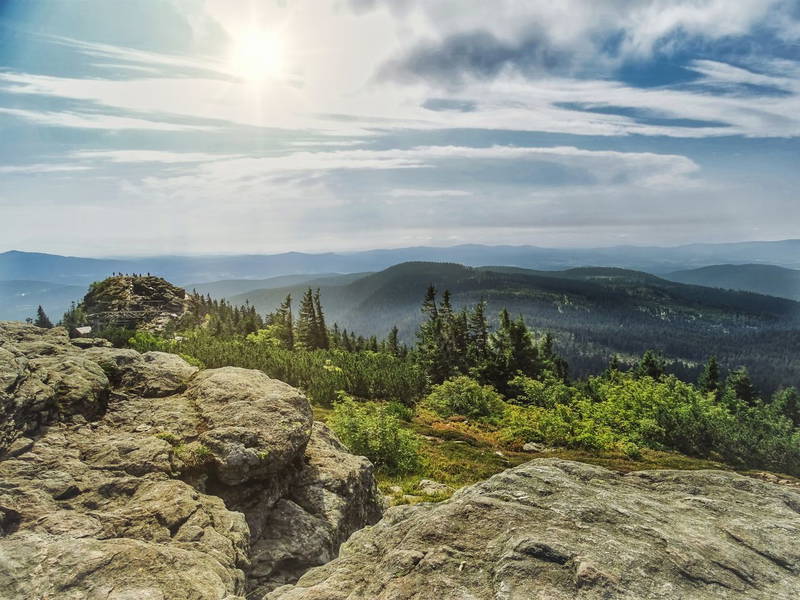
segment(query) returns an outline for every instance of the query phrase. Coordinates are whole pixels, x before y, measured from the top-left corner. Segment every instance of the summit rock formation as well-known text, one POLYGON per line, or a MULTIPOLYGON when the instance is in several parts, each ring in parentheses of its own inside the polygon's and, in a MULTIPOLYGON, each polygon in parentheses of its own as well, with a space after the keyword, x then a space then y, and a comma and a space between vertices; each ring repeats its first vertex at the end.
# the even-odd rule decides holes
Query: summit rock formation
POLYGON ((309 568, 330 561, 352 532, 379 520, 383 508, 368 460, 350 454, 324 425, 313 421, 308 400, 297 390, 258 371, 225 368, 200 371, 175 355, 110 348, 102 341, 74 346, 63 328, 44 330, 23 323, 0 323, 0 599, 129 600, 209 600, 258 598, 279 585, 293 582, 309 568))

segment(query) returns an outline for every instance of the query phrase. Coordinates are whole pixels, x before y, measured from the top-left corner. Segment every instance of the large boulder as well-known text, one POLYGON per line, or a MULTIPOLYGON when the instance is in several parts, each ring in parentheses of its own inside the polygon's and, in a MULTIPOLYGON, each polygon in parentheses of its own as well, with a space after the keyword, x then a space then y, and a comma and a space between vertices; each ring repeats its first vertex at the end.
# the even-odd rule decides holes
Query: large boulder
POLYGON ((0 322, 0 455, 19 437, 28 434, 57 419, 66 420, 77 416, 90 419, 104 413, 110 389, 109 380, 100 366, 78 352, 69 341, 66 330, 62 328, 44 329, 18 322, 0 322))
POLYGON ((468 600, 677 599, 791 600, 800 596, 800 491, 722 471, 654 471, 623 474, 580 463, 544 458, 520 466, 456 493, 448 502, 390 508, 381 522, 350 537, 336 560, 307 572, 296 585, 279 588, 267 595, 267 600, 468 600))
POLYGON ((369 461, 350 455, 323 425, 313 425, 309 404, 299 391, 260 372, 231 368, 199 371, 176 356, 94 346, 84 350, 70 343, 64 330, 42 330, 28 325, 0 323, 0 599, 39 598, 134 600, 231 600, 264 592, 297 579, 308 568, 332 559, 350 533, 379 519, 382 510, 369 461))

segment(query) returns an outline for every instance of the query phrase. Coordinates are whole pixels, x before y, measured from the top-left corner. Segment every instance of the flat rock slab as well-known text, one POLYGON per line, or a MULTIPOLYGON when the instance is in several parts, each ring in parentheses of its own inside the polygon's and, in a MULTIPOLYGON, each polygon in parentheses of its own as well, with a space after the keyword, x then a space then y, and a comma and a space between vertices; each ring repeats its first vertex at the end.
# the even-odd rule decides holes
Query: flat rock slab
POLYGON ((391 508, 376 526, 357 532, 342 548, 338 559, 306 573, 295 586, 281 587, 266 597, 271 600, 510 600, 691 599, 794 600, 800 597, 800 493, 794 489, 720 471, 648 471, 624 475, 595 466, 554 459, 537 459, 457 492, 448 502, 391 508))

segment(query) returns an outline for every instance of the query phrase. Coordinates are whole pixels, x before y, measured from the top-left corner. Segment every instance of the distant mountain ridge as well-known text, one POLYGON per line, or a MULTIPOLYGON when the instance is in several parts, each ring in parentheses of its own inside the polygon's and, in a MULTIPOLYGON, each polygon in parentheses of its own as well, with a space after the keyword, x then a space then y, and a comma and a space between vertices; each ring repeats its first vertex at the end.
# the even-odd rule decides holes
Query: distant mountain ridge
POLYGON ((800 270, 790 269, 772 265, 751 264, 733 265, 727 264, 709 266, 696 269, 673 272, 665 275, 667 279, 678 282, 727 289, 743 290, 796 300, 800 300, 800 270))
POLYGON ((262 279, 284 275, 369 272, 378 271, 403 262, 418 261, 452 262, 469 266, 502 265, 544 270, 558 270, 591 265, 632 269, 659 274, 724 263, 749 263, 768 264, 800 269, 800 239, 769 242, 750 242, 719 244, 696 244, 673 247, 650 247, 620 246, 600 248, 547 248, 535 246, 494 246, 470 244, 446 247, 416 247, 372 250, 356 252, 308 254, 295 252, 267 255, 214 256, 161 256, 131 259, 108 259, 69 257, 48 254, 13 251, 0 254, 0 280, 23 279, 69 284, 86 284, 103 279, 114 272, 155 274, 181 285, 236 279, 262 279))

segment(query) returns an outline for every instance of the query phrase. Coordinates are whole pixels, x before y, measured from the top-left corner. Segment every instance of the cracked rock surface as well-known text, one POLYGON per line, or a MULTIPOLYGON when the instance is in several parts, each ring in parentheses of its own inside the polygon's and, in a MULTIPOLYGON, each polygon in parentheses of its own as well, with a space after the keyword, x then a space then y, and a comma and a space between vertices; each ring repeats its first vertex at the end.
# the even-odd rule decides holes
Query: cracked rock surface
POLYGON ((296 585, 279 588, 266 597, 271 600, 509 600, 692 599, 790 600, 800 598, 800 491, 723 471, 652 471, 621 474, 591 465, 554 459, 540 458, 458 491, 448 502, 390 508, 378 524, 354 534, 341 548, 340 558, 306 573, 296 585))
POLYGON ((299 391, 258 371, 230 368, 199 371, 175 355, 71 344, 63 329, 43 330, 23 323, 0 323, 0 599, 207 600, 258 598, 281 584, 293 582, 309 568, 336 557, 339 545, 354 531, 379 520, 382 509, 369 461, 349 454, 324 425, 312 421, 310 406, 299 391))

